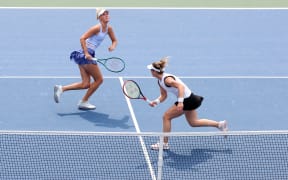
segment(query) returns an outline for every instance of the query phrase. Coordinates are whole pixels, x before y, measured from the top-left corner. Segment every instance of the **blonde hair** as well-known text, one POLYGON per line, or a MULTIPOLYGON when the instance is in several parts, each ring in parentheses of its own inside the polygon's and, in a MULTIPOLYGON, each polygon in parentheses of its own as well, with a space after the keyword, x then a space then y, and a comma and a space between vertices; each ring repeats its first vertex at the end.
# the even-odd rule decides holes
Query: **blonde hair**
POLYGON ((163 57, 163 58, 156 62, 152 63, 153 67, 160 70, 161 71, 158 73, 163 73, 165 68, 168 64, 168 62, 169 56, 165 57, 163 57))

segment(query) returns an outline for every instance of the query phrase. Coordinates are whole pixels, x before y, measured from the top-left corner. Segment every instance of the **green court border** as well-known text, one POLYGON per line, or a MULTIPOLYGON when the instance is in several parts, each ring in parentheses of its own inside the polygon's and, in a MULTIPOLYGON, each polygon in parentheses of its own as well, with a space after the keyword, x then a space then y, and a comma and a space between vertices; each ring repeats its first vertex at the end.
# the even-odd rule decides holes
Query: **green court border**
POLYGON ((288 0, 0 0, 0 7, 120 7, 118 8, 125 7, 151 7, 155 8, 159 7, 164 8, 193 8, 191 7, 198 8, 231 8, 281 8, 288 7, 288 0))

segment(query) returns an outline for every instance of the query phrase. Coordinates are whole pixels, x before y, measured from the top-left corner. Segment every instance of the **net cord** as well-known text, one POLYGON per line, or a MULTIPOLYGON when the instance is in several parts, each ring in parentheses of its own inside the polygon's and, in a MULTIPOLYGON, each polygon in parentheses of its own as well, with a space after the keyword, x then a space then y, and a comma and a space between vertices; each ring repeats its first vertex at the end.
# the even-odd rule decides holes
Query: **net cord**
POLYGON ((31 135, 61 135, 66 136, 64 135, 71 136, 169 136, 167 137, 176 136, 225 136, 223 135, 232 136, 258 135, 279 134, 288 134, 288 130, 284 130, 262 131, 233 131, 223 132, 219 131, 205 132, 172 132, 168 133, 158 132, 100 132, 78 131, 36 131, 22 130, 24 131, 18 130, 0 130, 0 135, 4 134, 8 134, 31 135))

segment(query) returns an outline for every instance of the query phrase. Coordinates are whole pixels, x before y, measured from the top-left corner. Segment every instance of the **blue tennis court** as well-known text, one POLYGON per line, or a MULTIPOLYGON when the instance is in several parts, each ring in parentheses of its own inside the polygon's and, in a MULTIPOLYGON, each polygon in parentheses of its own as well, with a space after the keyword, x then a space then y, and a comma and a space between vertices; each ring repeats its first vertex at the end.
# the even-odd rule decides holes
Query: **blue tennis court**
MULTIPOLYGON (((106 39, 96 53, 104 57, 116 56, 124 59, 126 63, 126 70, 118 74, 112 73, 101 67, 105 81, 92 97, 90 101, 98 107, 93 111, 82 111, 77 109, 77 104, 86 91, 70 91, 64 93, 59 104, 53 101, 53 85, 58 84, 69 84, 80 80, 78 67, 68 59, 70 52, 80 48, 79 39, 83 32, 95 23, 95 9, 51 9, 39 8, 37 9, 0 9, 0 21, 1 25, 0 81, 2 85, 0 96, 1 100, 0 131, 24 131, 79 132, 146 133, 162 131, 162 114, 175 100, 172 95, 160 106, 152 108, 144 101, 136 100, 127 101, 122 93, 121 81, 131 79, 139 83, 145 95, 151 99, 158 98, 159 88, 155 79, 151 78, 150 72, 146 69, 146 65, 165 56, 172 56, 166 71, 178 75, 196 93, 202 95, 205 99, 198 111, 200 117, 218 120, 228 120, 230 131, 272 131, 287 130, 288 68, 287 54, 288 40, 288 28, 287 23, 288 13, 287 9, 114 9, 110 11, 111 21, 120 45, 111 54, 107 50, 110 40, 106 39)), ((28 178, 60 179, 65 177, 76 179, 88 174, 87 179, 108 179, 93 173, 93 168, 111 175, 110 179, 131 179, 133 172, 143 174, 139 179, 151 179, 150 173, 157 169, 158 152, 150 150, 149 146, 157 141, 156 137, 145 137, 143 141, 147 150, 142 154, 138 139, 134 136, 129 138, 100 136, 96 138, 72 136, 63 136, 60 132, 60 137, 48 136, 48 145, 41 141, 42 134, 23 142, 17 135, 2 140, 1 153, 8 154, 1 161, 4 179, 9 179, 9 162, 14 169, 11 173, 15 175, 14 180, 23 173, 28 178), (37 163, 46 155, 39 153, 49 146, 48 156, 55 160, 60 159, 59 163, 42 177, 40 171, 53 164, 49 158, 43 166, 37 163), (13 153, 20 155, 31 141, 29 149, 40 156, 35 157, 25 156, 14 159, 13 153), (107 150, 112 155, 116 153, 119 148, 124 158, 113 161, 107 160, 107 150), (35 159, 35 163, 21 170, 30 159, 35 159), (147 167, 146 154, 153 168, 147 167), (75 168, 74 178, 68 168, 75 168), (55 172, 63 167, 64 175, 55 172), (63 162, 73 156, 70 163, 63 162), (115 142, 117 147, 106 145, 115 142), (36 174, 31 169, 39 167, 36 174), (92 162, 94 158, 101 163, 92 162), (130 161, 123 160, 130 157, 130 161), (9 144, 10 140, 16 143, 9 144), (62 156, 67 151, 68 155, 62 156), (76 143, 71 146, 70 142, 76 143), (122 168, 118 169, 119 163, 122 168)), ((260 137, 258 141, 242 138, 238 139, 234 136, 225 141, 217 136, 212 139, 200 137, 190 140, 185 137, 181 138, 175 137, 173 151, 173 139, 171 139, 171 151, 164 152, 164 172, 174 172, 166 174, 163 179, 176 179, 173 174, 182 179, 194 177, 206 179, 225 179, 225 175, 213 176, 215 172, 225 169, 235 179, 240 179, 238 172, 247 173, 244 179, 251 179, 254 171, 267 176, 263 171, 283 170, 272 178, 287 177, 287 150, 285 146, 285 136, 279 136, 276 141, 268 135, 267 139, 260 137), (244 160, 254 159, 250 156, 258 157, 254 162, 262 165, 257 168, 246 168, 244 160), (272 147, 282 143, 277 156, 269 156, 272 147), (258 147, 265 146, 262 153, 248 154, 257 151, 253 145, 258 147), (214 166, 219 167, 208 173, 205 169, 213 170, 214 166), (230 160, 236 161, 238 165, 231 164, 230 160), (270 166, 278 163, 275 169, 270 166), (241 153, 246 157, 241 160, 241 153), (226 164, 224 159, 230 159, 226 164), (265 161, 270 158, 270 163, 265 161), (241 143, 235 143, 243 139, 241 143)), ((173 120, 172 132, 215 132, 213 128, 190 128, 184 117, 173 120)), ((256 179, 263 178, 257 174, 256 179)))

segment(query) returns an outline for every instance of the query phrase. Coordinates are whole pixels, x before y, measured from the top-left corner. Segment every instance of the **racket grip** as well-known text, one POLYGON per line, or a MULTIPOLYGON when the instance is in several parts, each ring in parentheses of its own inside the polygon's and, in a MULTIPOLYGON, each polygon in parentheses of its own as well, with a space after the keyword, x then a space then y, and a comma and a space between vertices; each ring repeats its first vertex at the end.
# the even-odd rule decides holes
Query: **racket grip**
POLYGON ((97 61, 99 59, 95 57, 91 59, 97 61))
POLYGON ((152 101, 148 99, 146 99, 144 100, 150 104, 152 101))

